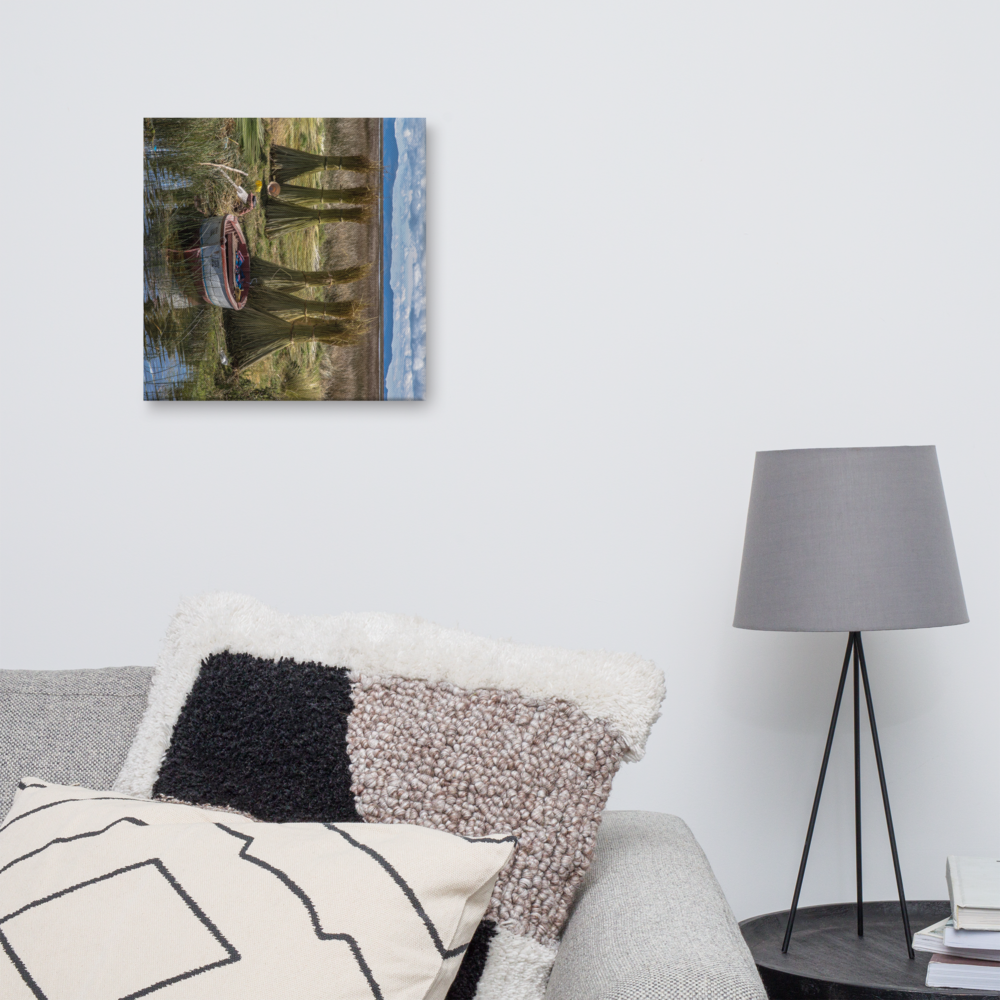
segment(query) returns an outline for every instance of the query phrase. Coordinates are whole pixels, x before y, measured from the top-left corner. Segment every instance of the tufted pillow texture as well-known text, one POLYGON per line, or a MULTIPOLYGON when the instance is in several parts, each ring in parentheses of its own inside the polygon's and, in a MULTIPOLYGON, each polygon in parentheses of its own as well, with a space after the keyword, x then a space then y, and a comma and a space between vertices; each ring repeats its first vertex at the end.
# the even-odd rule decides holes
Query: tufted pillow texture
POLYGON ((613 776, 623 761, 640 758, 663 697, 663 673, 639 656, 524 646, 480 638, 401 616, 378 614, 312 618, 283 615, 240 595, 214 594, 184 602, 173 621, 151 685, 148 706, 115 788, 122 793, 228 808, 267 821, 411 824, 474 838, 502 829, 517 836, 517 848, 497 880, 476 940, 449 995, 450 1000, 529 1000, 541 998, 573 896, 589 864, 613 776))

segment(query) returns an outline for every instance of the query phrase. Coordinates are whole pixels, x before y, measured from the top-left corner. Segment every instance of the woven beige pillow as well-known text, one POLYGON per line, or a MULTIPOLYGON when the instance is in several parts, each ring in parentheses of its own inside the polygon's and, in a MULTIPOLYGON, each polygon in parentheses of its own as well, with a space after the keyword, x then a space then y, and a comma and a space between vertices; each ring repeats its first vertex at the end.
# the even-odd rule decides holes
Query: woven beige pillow
POLYGON ((470 839, 416 826, 351 823, 261 823, 236 814, 56 785, 25 777, 0 833, 0 991, 4 1000, 131 1000, 153 994, 166 1000, 370 1000, 439 1000, 445 996, 515 842, 511 836, 470 839))

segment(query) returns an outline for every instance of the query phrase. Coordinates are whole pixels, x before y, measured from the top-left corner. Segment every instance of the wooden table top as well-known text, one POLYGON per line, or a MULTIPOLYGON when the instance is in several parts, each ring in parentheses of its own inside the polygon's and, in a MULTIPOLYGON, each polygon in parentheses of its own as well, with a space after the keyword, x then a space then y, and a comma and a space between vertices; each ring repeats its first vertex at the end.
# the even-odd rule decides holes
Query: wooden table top
MULTIPOLYGON (((867 1000, 911 1000, 938 997, 1000 998, 1000 992, 925 987, 924 982, 930 954, 917 951, 915 960, 908 959, 899 904, 896 900, 864 903, 864 938, 857 938, 855 903, 798 908, 788 954, 780 951, 788 910, 743 920, 740 926, 770 997, 791 1000, 799 998, 863 998, 867 1000)), ((923 901, 907 901, 911 932, 917 932, 949 915, 949 901, 923 901)))

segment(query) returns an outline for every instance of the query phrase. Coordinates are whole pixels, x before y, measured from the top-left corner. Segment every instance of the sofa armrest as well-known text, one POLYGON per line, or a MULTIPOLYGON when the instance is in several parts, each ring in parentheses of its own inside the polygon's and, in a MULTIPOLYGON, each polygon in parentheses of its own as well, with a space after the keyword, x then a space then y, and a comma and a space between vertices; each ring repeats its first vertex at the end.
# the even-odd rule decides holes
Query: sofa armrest
POLYGON ((606 811, 597 838, 594 861, 580 888, 559 948, 546 993, 546 1000, 674 1000, 766 1000, 766 993, 736 921, 705 856, 686 824, 676 816, 636 811, 606 811))

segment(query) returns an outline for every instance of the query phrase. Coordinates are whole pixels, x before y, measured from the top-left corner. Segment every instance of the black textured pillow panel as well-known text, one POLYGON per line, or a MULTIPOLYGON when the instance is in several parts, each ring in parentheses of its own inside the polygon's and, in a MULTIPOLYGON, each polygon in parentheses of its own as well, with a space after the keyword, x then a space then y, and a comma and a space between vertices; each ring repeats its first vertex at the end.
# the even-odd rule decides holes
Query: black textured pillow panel
POLYGON ((206 658, 181 712, 152 794, 195 804, 228 807, 268 822, 361 822, 351 790, 351 774, 346 739, 348 719, 353 707, 346 670, 290 660, 264 660, 247 654, 224 652, 206 658))

